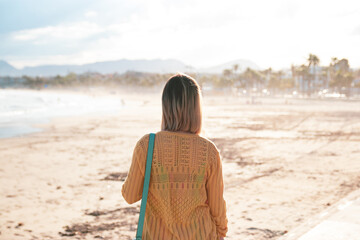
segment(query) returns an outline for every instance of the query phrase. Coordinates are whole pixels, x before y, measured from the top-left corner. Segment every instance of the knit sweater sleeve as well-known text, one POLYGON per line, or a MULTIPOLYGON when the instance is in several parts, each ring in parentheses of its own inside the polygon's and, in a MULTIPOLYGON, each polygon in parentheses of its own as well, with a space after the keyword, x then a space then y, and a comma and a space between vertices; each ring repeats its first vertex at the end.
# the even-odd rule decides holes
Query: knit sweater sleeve
POLYGON ((218 236, 225 237, 228 230, 227 225, 228 221, 226 215, 226 203, 223 197, 223 192, 224 188, 223 181, 222 168, 222 164, 219 151, 216 148, 215 154, 216 156, 214 160, 210 163, 208 179, 207 178, 206 186, 208 202, 210 208, 210 212, 215 223, 218 236))
POLYGON ((144 181, 146 156, 144 152, 144 148, 145 142, 144 137, 138 141, 134 149, 133 153, 131 166, 126 179, 122 187, 122 195, 126 201, 126 202, 130 204, 134 203, 138 201, 142 198, 142 193, 144 181))

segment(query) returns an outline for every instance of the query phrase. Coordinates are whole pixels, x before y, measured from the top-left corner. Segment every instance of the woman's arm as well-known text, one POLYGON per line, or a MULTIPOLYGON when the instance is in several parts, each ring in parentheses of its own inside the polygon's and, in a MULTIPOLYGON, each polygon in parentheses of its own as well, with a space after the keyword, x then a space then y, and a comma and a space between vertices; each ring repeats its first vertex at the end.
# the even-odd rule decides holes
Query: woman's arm
POLYGON ((143 166, 145 156, 144 151, 140 145, 140 140, 139 140, 134 149, 131 166, 126 179, 122 187, 122 194, 125 200, 130 204, 134 203, 138 201, 142 198, 142 194, 143 186, 144 182, 145 166, 143 166))
POLYGON ((216 150, 216 158, 214 162, 210 163, 209 176, 206 183, 207 195, 211 215, 216 225, 217 232, 220 237, 225 237, 227 230, 227 223, 228 221, 226 215, 226 205, 225 201, 223 197, 223 191, 224 187, 223 184, 222 165, 220 157, 220 153, 216 150))

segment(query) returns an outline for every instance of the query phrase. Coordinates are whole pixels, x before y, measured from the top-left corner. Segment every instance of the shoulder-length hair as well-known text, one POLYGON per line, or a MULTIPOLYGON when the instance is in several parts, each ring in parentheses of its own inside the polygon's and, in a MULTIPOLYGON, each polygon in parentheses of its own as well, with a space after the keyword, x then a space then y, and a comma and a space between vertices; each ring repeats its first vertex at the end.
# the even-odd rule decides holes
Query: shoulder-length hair
POLYGON ((179 73, 169 78, 163 90, 162 99, 162 120, 161 129, 167 131, 180 131, 198 134, 201 132, 202 124, 201 94, 200 88, 195 79, 185 74, 179 73))

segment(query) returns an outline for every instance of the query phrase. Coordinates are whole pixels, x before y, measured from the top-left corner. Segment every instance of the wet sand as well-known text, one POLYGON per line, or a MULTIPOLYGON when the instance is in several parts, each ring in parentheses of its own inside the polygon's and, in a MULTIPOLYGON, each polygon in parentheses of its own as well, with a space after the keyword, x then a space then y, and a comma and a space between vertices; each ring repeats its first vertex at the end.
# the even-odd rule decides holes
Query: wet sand
MULTIPOLYGON (((360 102, 350 101, 340 101, 277 99, 265 98, 256 100, 258 104, 247 104, 250 99, 204 94, 204 135, 216 143, 223 157, 223 168, 229 224, 228 239, 276 239, 332 205, 351 192, 360 188, 360 102)), ((160 93, 128 94, 120 94, 124 101, 139 100, 143 103, 111 116, 93 116, 58 119, 44 126, 44 132, 21 137, 0 140, 0 182, 1 186, 0 209, 0 239, 131 239, 135 233, 140 203, 129 205, 122 199, 121 188, 129 167, 133 149, 137 140, 146 133, 159 131, 161 115, 160 93)))

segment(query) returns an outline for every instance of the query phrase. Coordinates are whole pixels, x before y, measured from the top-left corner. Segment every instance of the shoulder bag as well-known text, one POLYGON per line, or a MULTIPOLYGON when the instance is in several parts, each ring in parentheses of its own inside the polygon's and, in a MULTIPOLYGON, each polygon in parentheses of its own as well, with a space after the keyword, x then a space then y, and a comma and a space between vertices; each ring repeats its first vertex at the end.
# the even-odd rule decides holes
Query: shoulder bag
POLYGON ((153 150, 154 146, 155 134, 154 133, 150 133, 149 140, 149 142, 147 154, 146 167, 144 181, 142 197, 140 211, 138 225, 136 236, 135 240, 141 240, 142 238, 143 227, 147 201, 148 193, 150 178, 151 168, 153 156, 153 150))

